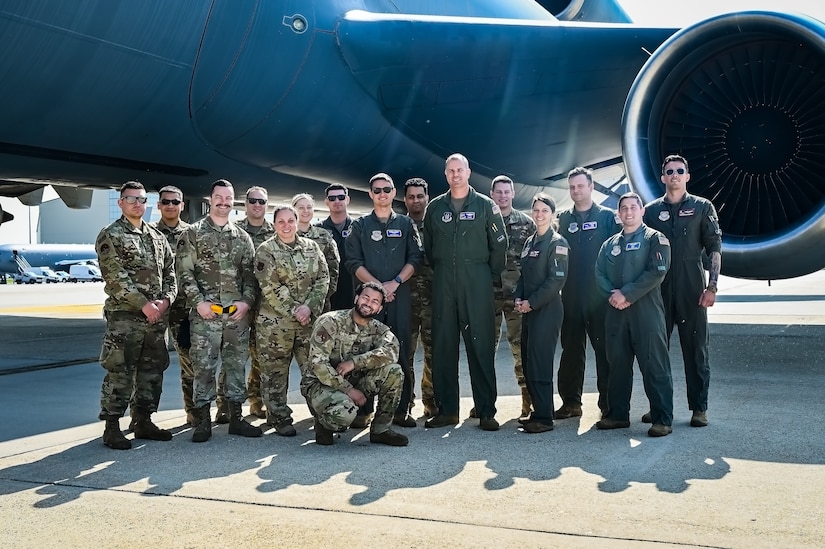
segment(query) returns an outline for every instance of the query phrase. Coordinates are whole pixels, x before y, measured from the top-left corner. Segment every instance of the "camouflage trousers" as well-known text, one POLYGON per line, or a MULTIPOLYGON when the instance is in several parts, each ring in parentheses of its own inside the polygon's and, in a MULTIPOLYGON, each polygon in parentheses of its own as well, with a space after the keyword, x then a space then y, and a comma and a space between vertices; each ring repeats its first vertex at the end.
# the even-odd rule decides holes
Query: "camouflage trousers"
MULTIPOLYGON (((381 433, 389 430, 396 409, 401 398, 404 376, 401 366, 397 362, 380 368, 354 371, 347 375, 346 379, 369 399, 377 394, 378 400, 375 415, 370 428, 372 433, 381 433)), ((335 432, 345 431, 356 417, 358 407, 347 394, 313 380, 306 386, 302 387, 302 391, 313 414, 322 426, 335 432)))
MULTIPOLYGON (((502 315, 506 326, 506 336, 510 346, 514 359, 514 370, 517 382, 520 388, 524 389, 526 386, 522 364, 521 342, 522 322, 522 315, 514 310, 514 298, 506 298, 498 292, 495 293, 495 314, 497 319, 501 319, 502 315)), ((500 330, 496 332, 497 342, 500 340, 500 330)), ((497 329, 501 325, 497 323, 497 329)))
POLYGON ((245 365, 249 355, 249 314, 239 321, 230 320, 228 313, 211 320, 204 320, 195 311, 190 315, 191 333, 191 342, 190 355, 194 370, 193 396, 196 407, 201 407, 212 402, 217 396, 216 374, 219 367, 225 378, 225 393, 228 400, 234 402, 243 402, 246 398, 245 375, 245 365))
MULTIPOLYGON (((424 361, 421 382, 421 391, 422 401, 426 407, 429 404, 434 407, 434 396, 432 380, 432 324, 431 309, 429 305, 423 306, 419 303, 413 303, 413 310, 411 320, 411 336, 408 363, 413 371, 414 359, 419 337, 424 351, 424 361)), ((414 399, 411 399, 411 409, 414 404, 414 399)))
POLYGON ((191 337, 189 315, 188 309, 173 306, 170 310, 169 327, 174 345, 178 356, 180 371, 181 386, 184 404, 184 408, 187 413, 194 411, 195 407, 193 397, 194 371, 189 353, 191 344, 191 337))
POLYGON ((261 395, 267 411, 267 422, 275 424, 291 418, 292 410, 287 404, 289 372, 293 355, 302 371, 308 360, 309 343, 312 332, 312 324, 302 326, 296 322, 285 322, 259 315, 256 319, 257 346, 261 367, 260 371, 261 395))
MULTIPOLYGON (((257 349, 257 342, 256 331, 254 323, 250 326, 249 348, 250 364, 250 368, 247 380, 247 398, 250 405, 263 404, 261 389, 261 379, 260 358, 257 349)), ((226 376, 225 371, 221 369, 218 379, 216 406, 220 409, 225 409, 225 398, 226 376)))
POLYGON ((163 373, 169 365, 169 356, 166 345, 165 334, 167 326, 166 321, 150 324, 142 314, 111 312, 106 314, 106 328, 100 356, 100 364, 107 372, 104 378, 101 389, 101 411, 99 417, 103 419, 122 417, 131 401, 134 409, 153 413, 157 411, 163 384, 163 373))

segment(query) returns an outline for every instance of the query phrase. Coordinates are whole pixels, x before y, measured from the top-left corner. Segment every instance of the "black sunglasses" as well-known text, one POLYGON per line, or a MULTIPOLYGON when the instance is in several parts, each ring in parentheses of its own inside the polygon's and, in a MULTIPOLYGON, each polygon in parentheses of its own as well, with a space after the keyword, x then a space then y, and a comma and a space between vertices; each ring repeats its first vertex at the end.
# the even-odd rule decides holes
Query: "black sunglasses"
POLYGON ((665 172, 666 175, 670 176, 674 174, 674 172, 679 173, 677 174, 681 175, 685 174, 686 170, 683 168, 678 168, 676 169, 667 169, 665 172))
POLYGON ((329 195, 328 194, 327 199, 332 202, 337 201, 343 201, 347 198, 347 194, 342 194, 340 195, 329 195))
POLYGON ((176 206, 181 204, 181 201, 177 199, 161 199, 160 202, 162 205, 166 206, 171 204, 176 206))
POLYGON ((377 195, 382 193, 390 194, 394 189, 395 188, 391 186, 388 186, 384 187, 377 187, 372 189, 373 194, 377 195))
POLYGON ((250 204, 255 204, 264 205, 267 203, 267 199, 255 198, 247 198, 247 202, 250 204))

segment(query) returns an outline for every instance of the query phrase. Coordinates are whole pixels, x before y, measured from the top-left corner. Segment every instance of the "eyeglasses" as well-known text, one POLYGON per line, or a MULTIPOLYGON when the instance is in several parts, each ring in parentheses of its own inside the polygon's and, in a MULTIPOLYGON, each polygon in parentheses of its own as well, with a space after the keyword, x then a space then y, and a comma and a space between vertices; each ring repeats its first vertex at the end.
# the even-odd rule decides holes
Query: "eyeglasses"
POLYGON ((346 200, 347 196, 346 194, 341 194, 339 195, 329 195, 328 194, 327 199, 332 202, 337 201, 342 201, 346 200))
POLYGON ((143 196, 121 196, 120 198, 128 204, 132 205, 136 203, 145 204, 147 201, 147 197, 143 196))
POLYGON ((259 198, 247 198, 247 202, 250 204, 255 204, 264 205, 267 203, 267 199, 259 198))
POLYGON ((391 186, 387 186, 385 187, 377 187, 372 189, 373 194, 380 195, 383 191, 383 193, 390 194, 394 189, 395 188, 391 186))
POLYGON ((686 173, 686 170, 683 168, 678 168, 676 169, 667 169, 665 172, 666 175, 670 176, 674 174, 675 171, 677 174, 682 175, 686 173))
POLYGON ((176 206, 181 204, 181 201, 177 199, 161 199, 160 202, 162 205, 167 206, 171 204, 176 206))

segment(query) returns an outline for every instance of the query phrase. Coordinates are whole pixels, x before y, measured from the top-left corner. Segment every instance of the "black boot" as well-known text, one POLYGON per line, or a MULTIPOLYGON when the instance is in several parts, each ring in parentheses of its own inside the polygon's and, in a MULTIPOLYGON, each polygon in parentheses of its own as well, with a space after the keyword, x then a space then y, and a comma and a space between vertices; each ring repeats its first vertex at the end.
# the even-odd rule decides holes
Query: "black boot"
POLYGON ((131 449, 132 445, 130 441, 126 439, 119 427, 119 418, 107 418, 106 421, 103 437, 103 444, 112 449, 122 450, 131 449))
POLYGON ((162 441, 168 441, 172 439, 172 433, 167 430, 161 429, 151 421, 149 412, 143 409, 133 410, 133 431, 136 439, 144 439, 162 441))
POLYGON ((229 425, 228 430, 229 434, 233 434, 248 437, 258 437, 262 436, 262 431, 260 427, 252 425, 244 419, 242 411, 242 403, 229 401, 227 405, 229 409, 229 425))
POLYGON ((198 416, 198 422, 193 432, 192 439, 193 442, 207 442, 211 437, 211 403, 207 403, 196 410, 198 416))
POLYGON ((227 401, 223 397, 219 397, 216 401, 217 413, 216 412, 215 423, 218 424, 226 424, 230 422, 229 413, 229 405, 227 401))
POLYGON ((334 442, 333 435, 334 437, 333 431, 329 430, 322 426, 317 418, 316 418, 314 422, 315 438, 316 443, 320 445, 332 445, 334 442))

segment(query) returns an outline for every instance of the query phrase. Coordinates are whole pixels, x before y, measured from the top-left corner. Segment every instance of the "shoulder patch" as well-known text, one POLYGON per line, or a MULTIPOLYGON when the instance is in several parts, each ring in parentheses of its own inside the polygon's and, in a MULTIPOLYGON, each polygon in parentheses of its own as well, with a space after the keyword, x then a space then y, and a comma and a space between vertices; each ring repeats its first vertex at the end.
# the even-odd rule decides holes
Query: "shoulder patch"
POLYGON ((659 243, 660 245, 669 246, 671 246, 667 237, 661 234, 658 237, 659 243))
POLYGON ((501 211, 498 205, 494 203, 492 206, 492 213, 495 214, 500 214, 501 212, 501 211))
POLYGON ((557 245, 556 248, 556 254, 559 255, 568 255, 568 248, 565 246, 561 245, 557 245))

